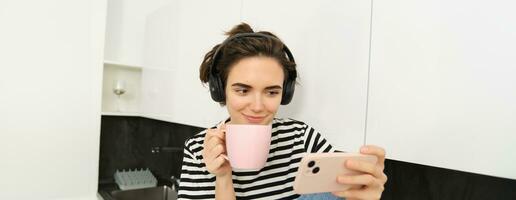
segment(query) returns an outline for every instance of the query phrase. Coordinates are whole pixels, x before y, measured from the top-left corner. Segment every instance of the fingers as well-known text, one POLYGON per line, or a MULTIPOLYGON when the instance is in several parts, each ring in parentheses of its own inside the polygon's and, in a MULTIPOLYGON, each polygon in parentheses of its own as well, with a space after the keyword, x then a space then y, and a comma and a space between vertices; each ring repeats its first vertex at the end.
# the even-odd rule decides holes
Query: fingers
POLYGON ((221 144, 225 144, 225 141, 217 137, 210 137, 206 142, 205 140, 204 148, 205 150, 210 151, 216 147, 216 146, 221 144))
POLYGON ((377 165, 365 161, 355 160, 347 160, 345 163, 345 167, 352 170, 363 172, 370 174, 376 178, 382 178, 383 174, 383 169, 377 165))
POLYGON ((225 129, 225 125, 226 125, 224 121, 223 121, 217 125, 217 129, 225 129))
POLYGON ((205 137, 205 140, 208 140, 212 138, 213 137, 220 138, 218 139, 225 140, 225 129, 223 128, 219 128, 221 129, 208 129, 205 137))
POLYGON ((214 137, 213 137, 208 141, 206 142, 208 143, 206 146, 203 150, 203 159, 206 161, 204 162, 208 162, 219 156, 221 154, 225 152, 225 143, 219 139, 214 137))
POLYGON ((381 198, 381 196, 382 192, 379 192, 375 190, 367 189, 351 189, 349 190, 337 192, 332 192, 335 196, 347 198, 346 199, 372 199, 376 200, 381 198))
POLYGON ((207 170, 212 173, 217 174, 219 170, 224 164, 226 161, 221 155, 213 160, 212 161, 209 165, 206 165, 207 170))
POLYGON ((225 152, 225 147, 221 144, 219 144, 216 146, 211 150, 206 152, 206 160, 210 161, 218 157, 225 152))
POLYGON ((357 188, 352 188, 345 191, 333 192, 334 195, 348 199, 380 199, 382 193, 384 189, 384 185, 387 180, 387 176, 383 173, 385 158, 386 153, 384 149, 380 147, 372 145, 366 145, 361 147, 360 153, 370 155, 377 156, 377 163, 373 164, 365 161, 355 160, 346 160, 345 166, 349 169, 357 171, 364 172, 365 174, 356 175, 350 176, 341 176, 337 177, 337 182, 341 184, 354 185, 360 185, 363 187, 357 188))
POLYGON ((376 178, 369 174, 360 174, 362 175, 346 176, 338 176, 337 178, 337 182, 341 184, 352 185, 357 185, 376 186, 382 186, 382 182, 381 184, 376 178))
POLYGON ((218 126, 221 128, 213 129, 208 129, 205 136, 203 146, 202 156, 207 169, 209 172, 216 175, 220 173, 223 166, 226 161, 222 155, 225 151, 225 133, 224 126, 218 126))
POLYGON ((216 145, 225 143, 225 130, 223 129, 208 129, 206 134, 205 137, 203 147, 205 150, 209 150, 213 149, 216 145))
POLYGON ((360 153, 364 154, 373 155, 377 157, 378 158, 377 163, 381 165, 382 166, 384 165, 386 152, 385 151, 383 148, 373 145, 365 145, 360 148, 360 153))

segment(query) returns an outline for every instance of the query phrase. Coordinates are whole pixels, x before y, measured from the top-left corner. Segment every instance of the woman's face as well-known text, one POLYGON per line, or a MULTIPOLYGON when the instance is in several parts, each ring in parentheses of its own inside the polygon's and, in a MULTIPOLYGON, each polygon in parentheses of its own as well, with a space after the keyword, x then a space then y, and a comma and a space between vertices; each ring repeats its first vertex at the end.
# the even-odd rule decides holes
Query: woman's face
POLYGON ((227 82, 225 90, 226 94, 226 105, 231 118, 229 123, 236 124, 261 124, 263 125, 271 123, 276 113, 281 102, 284 73, 281 65, 273 58, 261 56, 255 56, 242 59, 233 65, 228 75, 227 82))

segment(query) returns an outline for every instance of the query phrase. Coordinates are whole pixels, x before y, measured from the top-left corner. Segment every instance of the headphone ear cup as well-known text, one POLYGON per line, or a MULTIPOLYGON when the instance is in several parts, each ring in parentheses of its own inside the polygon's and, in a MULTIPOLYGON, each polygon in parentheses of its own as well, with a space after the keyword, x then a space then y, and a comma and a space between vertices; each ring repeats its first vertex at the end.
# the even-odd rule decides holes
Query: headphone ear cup
POLYGON ((213 100, 217 102, 224 102, 225 100, 224 88, 223 87, 222 80, 218 77, 216 77, 212 74, 210 74, 209 79, 209 83, 210 93, 213 100))
POLYGON ((293 97, 293 96, 295 89, 295 81, 293 81, 289 80, 285 82, 283 88, 283 94, 282 96, 281 105, 286 105, 290 103, 293 97))

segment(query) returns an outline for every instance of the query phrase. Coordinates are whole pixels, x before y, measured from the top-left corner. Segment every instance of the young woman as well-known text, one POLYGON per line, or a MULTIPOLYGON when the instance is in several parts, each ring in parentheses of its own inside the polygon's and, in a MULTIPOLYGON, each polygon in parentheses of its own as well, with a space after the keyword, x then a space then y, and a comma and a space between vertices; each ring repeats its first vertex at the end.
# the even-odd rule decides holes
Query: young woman
MULTIPOLYGON (((229 38, 206 54, 200 68, 200 78, 203 83, 208 83, 212 97, 216 101, 227 107, 229 117, 221 126, 212 128, 195 135, 185 143, 184 157, 179 189, 179 199, 296 199, 302 197, 293 191, 293 182, 303 153, 328 152, 337 151, 314 128, 302 122, 291 119, 275 119, 280 104, 284 105, 289 103, 293 95, 297 75, 295 61, 287 47, 275 36, 268 32, 254 32, 249 25, 242 23, 227 33, 229 38), (233 170, 228 162, 220 155, 225 153, 225 132, 224 123, 235 124, 272 124, 272 136, 268 159, 265 167, 258 171, 245 171, 233 170)), ((334 196, 350 199, 380 199, 387 177, 383 172, 385 153, 382 148, 374 146, 362 146, 360 153, 378 156, 378 161, 375 165, 358 161, 348 161, 343 167, 364 172, 364 175, 335 177, 339 183, 358 185, 357 189, 352 189, 333 193, 334 196)))

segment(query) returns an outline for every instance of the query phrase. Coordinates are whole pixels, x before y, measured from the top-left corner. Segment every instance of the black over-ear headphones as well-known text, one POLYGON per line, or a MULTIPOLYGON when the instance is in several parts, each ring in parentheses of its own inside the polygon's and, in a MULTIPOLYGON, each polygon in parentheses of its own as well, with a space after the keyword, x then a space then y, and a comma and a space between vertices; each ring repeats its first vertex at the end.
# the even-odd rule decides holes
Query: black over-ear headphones
MULTIPOLYGON (((220 52, 223 47, 228 43, 238 38, 247 37, 257 37, 273 39, 282 43, 279 39, 269 35, 260 33, 240 33, 226 39, 216 50, 213 56, 209 71, 209 86, 212 99, 217 102, 225 102, 225 91, 224 84, 219 74, 216 72, 215 67, 220 56, 220 52)), ((295 82, 297 75, 297 71, 288 71, 287 69, 288 77, 283 83, 283 89, 282 96, 281 105, 285 105, 289 104, 292 99, 294 93, 295 87, 295 82)), ((295 63, 295 60, 287 46, 283 44, 283 49, 288 58, 291 62, 295 63)))

